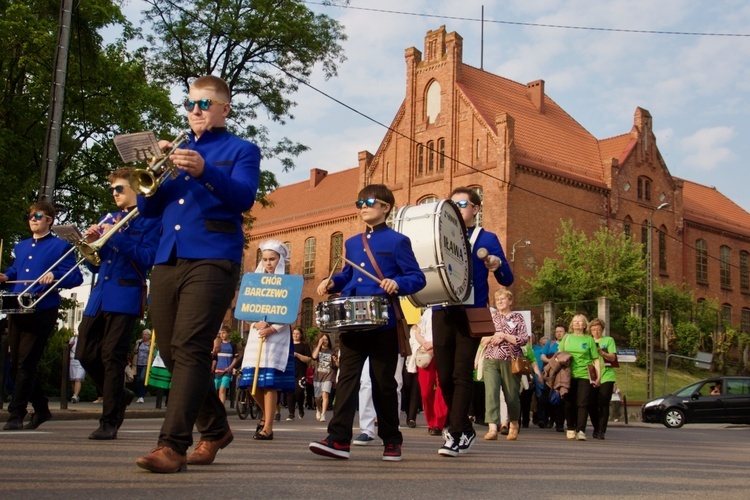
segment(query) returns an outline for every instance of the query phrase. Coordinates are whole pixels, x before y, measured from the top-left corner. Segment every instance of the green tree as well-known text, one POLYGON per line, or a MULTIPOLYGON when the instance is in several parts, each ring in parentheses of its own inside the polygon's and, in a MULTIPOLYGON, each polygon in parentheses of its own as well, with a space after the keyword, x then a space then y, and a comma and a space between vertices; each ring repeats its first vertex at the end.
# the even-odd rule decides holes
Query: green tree
MULTIPOLYGON (((84 225, 95 221, 101 213, 114 207, 106 188, 106 174, 120 162, 111 140, 117 134, 148 129, 169 130, 177 123, 175 109, 164 86, 149 81, 144 49, 130 53, 125 44, 137 33, 120 11, 119 3, 111 0, 92 0, 75 3, 72 14, 71 35, 55 202, 61 212, 58 221, 84 225), (122 28, 122 39, 106 46, 99 32, 106 27, 122 28)), ((31 203, 37 198, 44 148, 59 17, 59 3, 40 0, 7 0, 0 3, 0 80, 3 84, 0 96, 0 195, 4 206, 0 213, 0 236, 8 246, 28 234, 28 226, 23 216, 31 203)))
POLYGON ((557 302, 580 303, 579 308, 590 317, 596 313, 595 305, 597 297, 606 296, 611 300, 611 311, 614 324, 609 326, 612 332, 625 333, 624 322, 632 302, 641 302, 646 278, 646 271, 641 245, 632 241, 621 233, 615 233, 605 226, 589 237, 583 232, 575 229, 572 221, 562 221, 556 249, 559 259, 547 258, 535 277, 526 281, 530 284, 527 300, 533 303, 549 301, 557 302))
MULTIPOLYGON (((335 77, 338 65, 345 60, 341 43, 346 39, 341 25, 330 17, 311 12, 302 0, 228 0, 221 2, 210 0, 145 0, 149 6, 144 14, 153 31, 147 38, 155 78, 167 85, 179 84, 179 90, 186 93, 193 78, 208 74, 219 76, 228 83, 232 96, 232 111, 229 124, 238 135, 253 140, 261 147, 264 157, 278 157, 286 170, 294 167, 293 158, 310 148, 287 138, 271 143, 267 127, 258 122, 258 116, 262 111, 274 122, 284 123, 293 118, 292 109, 296 104, 290 97, 298 88, 300 81, 307 81, 315 66, 320 64, 326 78, 335 77)), ((278 186, 272 172, 264 172, 258 198, 278 186)), ((348 3, 341 0, 327 3, 348 3)))

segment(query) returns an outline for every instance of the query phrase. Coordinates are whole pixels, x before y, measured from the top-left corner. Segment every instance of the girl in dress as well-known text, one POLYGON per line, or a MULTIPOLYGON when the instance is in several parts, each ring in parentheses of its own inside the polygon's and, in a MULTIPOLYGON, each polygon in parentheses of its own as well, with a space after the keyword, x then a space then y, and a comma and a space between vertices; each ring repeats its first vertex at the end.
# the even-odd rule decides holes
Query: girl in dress
MULTIPOLYGON (((265 339, 261 351, 257 389, 254 398, 262 413, 262 418, 257 427, 254 440, 272 440, 274 416, 276 412, 278 393, 293 390, 295 379, 294 360, 290 326, 281 324, 270 324, 265 321, 259 321, 252 324, 250 330, 243 358, 240 387, 248 388, 252 387, 261 339, 265 339)), ((255 272, 261 273, 284 274, 287 250, 283 243, 277 240, 268 240, 260 244, 261 258, 255 272)))

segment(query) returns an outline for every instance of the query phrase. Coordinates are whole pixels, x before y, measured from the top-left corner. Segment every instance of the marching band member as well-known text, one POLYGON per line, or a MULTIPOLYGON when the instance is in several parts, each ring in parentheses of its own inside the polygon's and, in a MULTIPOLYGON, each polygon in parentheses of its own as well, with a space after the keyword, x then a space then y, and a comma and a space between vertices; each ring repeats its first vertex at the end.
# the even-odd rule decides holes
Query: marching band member
POLYGON ((437 368, 438 378, 449 413, 447 432, 444 432, 445 444, 437 451, 441 456, 454 457, 468 452, 476 438, 476 433, 468 417, 472 396, 472 379, 474 360, 480 340, 470 336, 468 320, 463 307, 487 307, 489 295, 488 277, 491 272, 499 284, 510 287, 514 279, 498 238, 494 233, 475 227, 475 219, 481 207, 481 199, 475 191, 465 187, 457 187, 451 194, 451 199, 458 207, 468 231, 468 237, 472 243, 474 304, 465 306, 433 306, 433 338, 434 360, 437 368), (483 247, 489 252, 486 259, 479 259, 476 251, 483 247))
MULTIPOLYGON (((369 356, 373 398, 378 418, 378 434, 384 444, 383 461, 398 461, 402 459, 402 435, 399 429, 399 413, 396 381, 394 377, 399 357, 399 342, 393 306, 389 305, 389 322, 387 326, 375 329, 341 332, 340 337, 339 378, 337 386, 334 414, 328 426, 327 439, 310 443, 309 448, 313 453, 333 458, 348 459, 352 437, 352 424, 357 407, 359 381, 365 361, 369 356)), ((361 189, 356 205, 367 227, 365 232, 348 239, 345 244, 346 258, 371 275, 383 276, 379 283, 361 273, 358 268, 348 262, 338 274, 321 282, 317 289, 319 295, 338 292, 343 296, 392 296, 413 294, 425 287, 426 279, 415 257, 408 237, 389 228, 385 223, 395 201, 393 194, 385 185, 373 184, 361 189)))
MULTIPOLYGON (((80 324, 76 356, 103 397, 102 412, 99 427, 89 435, 89 439, 100 440, 112 440, 117 438, 117 432, 124 419, 126 408, 133 400, 134 393, 124 387, 125 369, 132 333, 136 322, 143 316, 146 300, 147 289, 146 276, 153 264, 159 237, 160 219, 136 216, 108 240, 98 252, 102 260, 101 266, 87 265, 91 271, 98 274, 80 324)), ((110 191, 120 212, 105 215, 98 224, 90 227, 84 235, 91 242, 109 232, 114 224, 135 208, 137 196, 128 183, 133 167, 122 167, 109 174, 110 191)))
MULTIPOLYGON (((72 288, 81 284, 83 280, 80 270, 76 269, 57 285, 56 290, 39 301, 33 313, 10 315, 9 342, 11 354, 11 376, 16 385, 8 407, 9 419, 2 430, 24 430, 23 422, 27 412, 27 406, 30 401, 35 411, 25 429, 35 429, 52 417, 48 403, 37 380, 37 367, 49 338, 55 329, 60 301, 59 288, 72 288)), ((63 276, 77 264, 72 251, 54 270, 50 267, 72 248, 70 244, 54 236, 50 231, 56 212, 50 202, 40 201, 31 205, 28 218, 33 237, 17 243, 14 250, 15 261, 0 277, 0 283, 15 281, 9 290, 14 293, 21 293, 35 280, 41 276, 39 284, 31 289, 29 293, 43 293, 53 281, 63 276)))
MULTIPOLYGON (((161 233, 151 280, 150 312, 161 356, 172 375, 169 402, 156 449, 136 461, 138 466, 153 472, 169 473, 185 470, 187 464, 212 464, 219 449, 226 447, 233 439, 225 408, 212 386, 211 366, 213 341, 234 296, 239 276, 244 242, 243 213, 253 206, 260 179, 260 150, 256 145, 230 134, 225 128, 230 106, 230 90, 226 82, 216 76, 204 76, 195 80, 190 87, 188 99, 184 103, 192 132, 187 149, 177 149, 169 158, 180 171, 176 178, 166 180, 152 197, 138 197, 138 208, 145 217, 162 216, 161 233), (194 451, 187 457, 195 425, 202 437, 194 451)), ((162 141, 159 147, 170 148, 170 143, 162 141)))

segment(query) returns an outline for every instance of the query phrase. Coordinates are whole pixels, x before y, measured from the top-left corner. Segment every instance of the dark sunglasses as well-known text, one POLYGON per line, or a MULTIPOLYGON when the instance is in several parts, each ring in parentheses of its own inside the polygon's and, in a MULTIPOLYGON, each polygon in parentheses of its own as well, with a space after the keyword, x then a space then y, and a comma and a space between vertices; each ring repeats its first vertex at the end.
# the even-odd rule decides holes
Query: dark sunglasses
POLYGON ((380 203, 386 206, 387 202, 380 200, 376 198, 368 198, 363 200, 363 199, 358 200, 355 202, 355 206, 359 209, 366 205, 366 206, 372 208, 375 204, 376 203, 380 203))
POLYGON ((119 185, 115 186, 111 186, 108 190, 112 196, 116 193, 119 194, 122 194, 124 190, 125 186, 123 185, 119 185))
POLYGON ((454 203, 460 208, 465 208, 468 206, 474 206, 476 205, 466 200, 461 200, 454 203))
POLYGON ((42 212, 38 212, 36 213, 27 215, 27 219, 30 220, 37 220, 37 221, 41 220, 48 215, 42 212))
POLYGON ((199 100, 192 100, 188 99, 183 102, 183 105, 186 111, 190 112, 194 110, 196 104, 198 105, 199 109, 204 111, 208 110, 213 103, 220 104, 227 104, 229 103, 216 100, 208 99, 204 98, 199 100))

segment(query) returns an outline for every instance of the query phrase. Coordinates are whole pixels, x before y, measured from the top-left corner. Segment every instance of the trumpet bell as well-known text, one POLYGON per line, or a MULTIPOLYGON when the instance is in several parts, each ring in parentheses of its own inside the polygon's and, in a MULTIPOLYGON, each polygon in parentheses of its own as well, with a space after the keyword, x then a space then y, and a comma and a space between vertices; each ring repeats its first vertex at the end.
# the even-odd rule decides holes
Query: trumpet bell
POLYGON ((136 169, 130 174, 129 182, 132 189, 138 194, 148 197, 152 196, 157 191, 157 180, 153 173, 147 169, 136 169))

